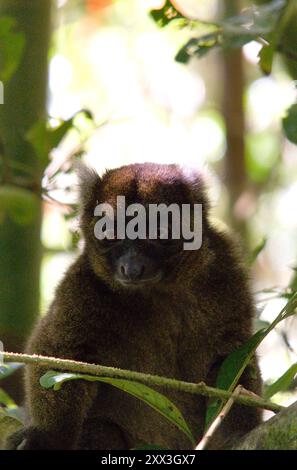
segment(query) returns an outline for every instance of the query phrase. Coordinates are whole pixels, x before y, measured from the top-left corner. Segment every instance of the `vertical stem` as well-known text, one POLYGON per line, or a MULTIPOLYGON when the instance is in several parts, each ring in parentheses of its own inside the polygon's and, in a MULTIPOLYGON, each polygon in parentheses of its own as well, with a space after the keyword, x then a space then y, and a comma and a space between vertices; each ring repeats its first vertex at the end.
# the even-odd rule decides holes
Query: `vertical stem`
POLYGON ((243 387, 240 385, 238 385, 233 392, 232 395, 225 404, 222 409, 211 424, 203 437, 194 450, 204 450, 215 433, 231 409, 233 405, 235 398, 239 396, 241 392, 243 387))
MULTIPOLYGON (((39 192, 42 176, 38 157, 24 137, 26 133, 36 121, 46 115, 47 71, 47 61, 50 32, 50 18, 51 0, 0 0, 0 15, 13 18, 16 23, 16 29, 24 34, 25 46, 21 62, 13 76, 5 85, 4 104, 0 106, 0 135, 6 162, 12 159, 26 165, 35 176, 35 183, 30 190, 39 192)), ((40 236, 41 218, 41 203, 39 214, 31 224, 19 225, 6 216, 0 225, 0 338, 4 344, 5 348, 21 351, 27 336, 38 313, 39 307, 39 283, 41 252, 40 236)), ((9 392, 13 394, 16 399, 20 396, 17 384, 13 387, 8 382, 7 387, 9 392)), ((18 175, 15 171, 11 176, 12 180, 9 184, 14 184, 13 177, 18 175)))
MULTIPOLYGON (((244 108, 243 106, 244 78, 243 59, 241 49, 223 52, 223 87, 224 93, 222 106, 226 127, 227 149, 225 160, 225 179, 230 198, 230 218, 235 228, 240 231, 243 236, 245 233, 245 225, 243 221, 237 219, 234 213, 234 206, 240 195, 246 189, 247 181, 247 177, 245 165, 245 146, 244 142, 245 124, 244 108)), ((225 17, 235 16, 240 11, 240 2, 233 0, 225 0, 225 17)))

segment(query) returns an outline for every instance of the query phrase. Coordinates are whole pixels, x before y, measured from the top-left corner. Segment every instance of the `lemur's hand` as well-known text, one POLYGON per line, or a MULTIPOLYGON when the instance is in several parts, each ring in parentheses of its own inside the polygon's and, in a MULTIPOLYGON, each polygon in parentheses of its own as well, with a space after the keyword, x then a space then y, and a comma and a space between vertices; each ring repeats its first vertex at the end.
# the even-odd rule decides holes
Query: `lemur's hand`
POLYGON ((14 433, 7 439, 5 447, 6 450, 53 450, 57 448, 56 444, 51 436, 36 427, 30 426, 31 427, 26 427, 14 433))

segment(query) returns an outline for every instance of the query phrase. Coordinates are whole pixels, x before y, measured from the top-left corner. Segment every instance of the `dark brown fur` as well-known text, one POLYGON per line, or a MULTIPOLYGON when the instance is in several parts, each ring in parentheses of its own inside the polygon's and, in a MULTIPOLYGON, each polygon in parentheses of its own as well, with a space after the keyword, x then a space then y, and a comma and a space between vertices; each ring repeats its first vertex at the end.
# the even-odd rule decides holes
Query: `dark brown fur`
MULTIPOLYGON (((216 230, 207 220, 207 203, 200 177, 191 182, 175 165, 132 165, 108 172, 101 180, 95 173, 85 169, 81 171, 82 201, 83 208, 81 222, 85 243, 84 251, 70 268, 57 289, 54 301, 47 315, 39 322, 29 342, 28 352, 107 365, 195 382, 204 381, 214 385, 217 371, 223 358, 249 338, 252 331, 253 305, 244 269, 240 261, 235 244, 229 236, 216 230), (159 284, 142 291, 129 291, 117 286, 103 255, 97 252, 93 242, 93 212, 96 202, 114 202, 117 194, 125 195, 129 202, 155 203, 166 202, 203 202, 204 208, 203 246, 198 251, 183 251, 168 261, 165 267, 166 276, 159 284)), ((190 449, 189 441, 179 430, 145 404, 109 385, 79 381, 69 382, 58 392, 43 389, 39 384, 39 379, 46 369, 29 366, 26 377, 26 393, 30 425, 25 434, 14 436, 14 447, 26 436, 22 449, 122 449, 135 447, 143 443, 160 445, 168 449, 190 449)), ((219 448, 235 437, 247 432, 260 422, 259 410, 235 405, 209 447, 219 448)), ((206 402, 204 398, 188 394, 162 390, 181 409, 197 440, 202 436, 206 402)), ((258 372, 254 374, 248 369, 240 382, 247 388, 259 394, 261 385, 258 372)))

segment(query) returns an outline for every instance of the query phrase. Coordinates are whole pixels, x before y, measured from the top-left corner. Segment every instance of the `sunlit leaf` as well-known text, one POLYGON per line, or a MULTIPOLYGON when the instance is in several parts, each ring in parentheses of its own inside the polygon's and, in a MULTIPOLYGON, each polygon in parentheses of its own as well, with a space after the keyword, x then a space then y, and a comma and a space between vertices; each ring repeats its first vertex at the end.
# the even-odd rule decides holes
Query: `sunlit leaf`
POLYGON ((295 363, 276 381, 267 387, 264 393, 264 398, 267 399, 271 398, 274 395, 279 392, 288 390, 294 378, 297 373, 297 363, 295 363))
POLYGON ((260 242, 254 249, 251 253, 249 257, 249 264, 252 265, 256 260, 259 255, 264 249, 266 245, 267 241, 267 238, 264 237, 260 242))
POLYGON ((0 79, 4 82, 9 80, 16 70, 20 62, 23 53, 25 42, 24 34, 20 32, 17 32, 16 23, 14 19, 10 17, 1 17, 0 20, 0 72, 0 79))
POLYGON ((23 426, 19 419, 18 419, 10 414, 10 410, 5 409, 0 407, 0 448, 3 448, 6 438, 18 430, 23 426))
POLYGON ((158 25, 158 26, 163 27, 170 23, 172 20, 181 19, 186 19, 175 7, 171 1, 167 0, 166 1, 164 5, 161 9, 156 9, 151 11, 150 14, 151 16, 158 25))
POLYGON ((82 110, 73 115, 70 119, 64 121, 54 128, 49 128, 45 120, 40 120, 36 122, 26 134, 26 139, 30 142, 34 149, 37 155, 42 163, 43 168, 45 168, 49 161, 49 155, 52 150, 58 146, 69 131, 75 127, 74 123, 76 118, 79 114, 83 114, 87 119, 93 120, 93 116, 91 112, 87 110, 82 110))
POLYGON ((25 424, 25 413, 23 408, 22 407, 14 406, 10 406, 4 408, 6 415, 16 420, 20 423, 25 424))
POLYGON ((215 47, 220 43, 221 37, 218 32, 214 32, 195 38, 190 39, 179 51, 174 59, 179 62, 184 63, 189 62, 190 58, 195 56, 199 58, 203 56, 215 47))
POLYGON ((268 75, 271 73, 273 60, 274 52, 274 47, 271 45, 264 45, 259 52, 258 56, 259 58, 259 63, 260 67, 264 74, 268 75))
POLYGON ((78 246, 80 239, 80 235, 79 231, 72 231, 71 234, 71 245, 70 245, 72 250, 76 250, 78 247, 78 246))
MULTIPOLYGON (((174 24, 178 27, 188 27, 189 31, 193 30, 194 36, 180 49, 175 58, 178 62, 187 63, 191 57, 202 57, 216 46, 220 46, 224 49, 233 49, 240 48, 252 40, 258 40, 261 36, 267 38, 271 36, 281 16, 285 4, 285 0, 274 0, 267 5, 255 6, 246 9, 240 14, 217 23, 213 23, 185 17, 175 6, 171 1, 167 0, 162 8, 151 12, 151 15, 159 26, 164 27, 174 20, 174 24), (199 29, 203 25, 204 28, 215 30, 202 36, 198 35, 199 29)), ((268 45, 263 47, 260 59, 260 63, 265 73, 270 73, 273 54, 273 46, 268 45)))
POLYGON ((287 114, 283 119, 283 129, 286 136, 289 140, 295 144, 297 144, 297 104, 294 104, 288 109, 287 114))
POLYGON ((11 367, 7 364, 1 364, 0 367, 0 379, 3 379, 7 377, 13 373, 14 371, 12 367, 11 367))
POLYGON ((166 418, 181 430, 190 439, 193 444, 195 443, 194 439, 190 430, 182 415, 178 409, 168 398, 156 391, 146 385, 128 380, 105 377, 99 377, 82 374, 70 373, 61 373, 54 371, 49 371, 41 377, 40 384, 45 388, 52 388, 55 390, 59 390, 64 382, 74 380, 81 379, 89 381, 97 381, 107 383, 143 401, 166 418))
POLYGON ((198 37, 191 38, 178 52, 175 58, 175 60, 182 63, 186 63, 193 57, 201 58, 216 47, 219 46, 226 50, 239 48, 251 41, 252 38, 249 36, 244 34, 240 35, 225 34, 220 28, 216 30, 198 37))
POLYGON ((5 378, 11 375, 16 371, 24 366, 24 364, 20 363, 6 363, 0 365, 0 380, 5 378))
POLYGON ((0 389, 0 404, 5 406, 8 407, 15 407, 16 405, 13 399, 8 395, 6 391, 1 388, 0 389))
POLYGON ((262 71, 265 75, 269 75, 271 73, 273 58, 274 52, 274 48, 270 43, 269 45, 263 46, 260 50, 258 55, 259 59, 259 64, 262 71))
POLYGON ((281 321, 295 314, 296 313, 297 305, 297 291, 290 296, 290 297, 288 302, 284 308, 282 310, 278 316, 272 323, 269 328, 269 332, 281 321))
POLYGON ((256 319, 254 323, 254 328, 255 332, 256 332, 264 328, 266 328, 271 324, 267 321, 265 321, 260 319, 256 319))

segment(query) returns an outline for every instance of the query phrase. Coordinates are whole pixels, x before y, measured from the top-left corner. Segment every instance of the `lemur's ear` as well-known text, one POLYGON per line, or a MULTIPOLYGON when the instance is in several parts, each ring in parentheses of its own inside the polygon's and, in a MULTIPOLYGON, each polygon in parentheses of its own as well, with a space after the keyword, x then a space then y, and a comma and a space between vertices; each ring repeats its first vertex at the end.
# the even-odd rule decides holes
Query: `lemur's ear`
POLYGON ((81 162, 77 162, 75 165, 75 170, 78 176, 79 196, 80 203, 83 207, 87 207, 91 203, 98 198, 101 183, 101 179, 97 172, 93 169, 89 167, 81 162))
POLYGON ((194 169, 190 167, 181 167, 182 173, 185 180, 189 187, 191 188, 194 202, 197 203, 202 203, 207 212, 209 208, 209 201, 207 188, 206 184, 207 174, 205 170, 199 169, 194 169))

